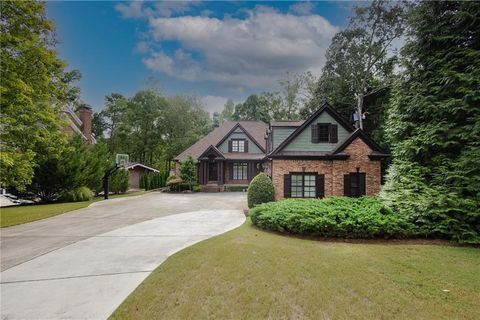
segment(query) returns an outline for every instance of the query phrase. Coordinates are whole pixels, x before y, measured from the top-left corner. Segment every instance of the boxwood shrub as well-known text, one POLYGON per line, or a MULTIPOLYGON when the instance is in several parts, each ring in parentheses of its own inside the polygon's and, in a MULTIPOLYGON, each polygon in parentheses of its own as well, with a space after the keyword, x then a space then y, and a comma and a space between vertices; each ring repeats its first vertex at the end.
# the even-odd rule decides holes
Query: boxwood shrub
POLYGON ((247 192, 248 203, 249 209, 259 204, 265 203, 267 202, 274 201, 275 195, 274 187, 272 182, 270 178, 264 173, 260 173, 252 179, 249 185, 247 192))
POLYGON ((415 234, 415 226, 397 214, 375 197, 364 196, 359 198, 333 197, 320 200, 316 199, 290 199, 260 205, 250 210, 249 215, 254 224, 263 229, 295 234, 313 236, 351 238, 405 238, 415 234))

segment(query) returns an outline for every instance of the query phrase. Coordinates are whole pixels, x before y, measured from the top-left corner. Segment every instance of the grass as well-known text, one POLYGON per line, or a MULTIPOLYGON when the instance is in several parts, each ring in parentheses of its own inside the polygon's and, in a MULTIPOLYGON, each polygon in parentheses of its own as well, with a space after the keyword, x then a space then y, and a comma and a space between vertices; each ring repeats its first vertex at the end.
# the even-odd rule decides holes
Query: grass
POLYGON ((111 319, 354 319, 477 319, 480 312, 480 278, 478 274, 480 262, 480 250, 475 248, 432 245, 326 242, 293 238, 258 230, 248 220, 243 226, 227 233, 207 240, 178 252, 166 260, 130 295, 112 315, 111 319))
MULTIPOLYGON (((61 203, 46 204, 28 205, 23 205, 0 208, 0 227, 3 228, 35 221, 43 219, 75 210, 86 207, 95 202, 103 200, 103 196, 101 197, 96 197, 89 201, 61 203)), ((124 197, 141 195, 147 193, 147 191, 137 191, 139 192, 134 192, 116 195, 110 195, 109 199, 124 197)))

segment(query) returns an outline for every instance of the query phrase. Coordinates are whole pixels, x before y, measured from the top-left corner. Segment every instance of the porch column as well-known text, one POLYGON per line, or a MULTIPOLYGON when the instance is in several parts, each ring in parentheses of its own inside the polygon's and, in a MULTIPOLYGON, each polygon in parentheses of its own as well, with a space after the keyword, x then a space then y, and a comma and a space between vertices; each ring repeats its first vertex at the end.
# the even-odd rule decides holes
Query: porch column
POLYGON ((217 169, 217 180, 218 185, 223 185, 224 183, 223 165, 224 161, 219 160, 218 162, 217 169))
POLYGON ((200 160, 199 167, 199 184, 203 185, 206 184, 207 180, 207 162, 203 160, 200 160))

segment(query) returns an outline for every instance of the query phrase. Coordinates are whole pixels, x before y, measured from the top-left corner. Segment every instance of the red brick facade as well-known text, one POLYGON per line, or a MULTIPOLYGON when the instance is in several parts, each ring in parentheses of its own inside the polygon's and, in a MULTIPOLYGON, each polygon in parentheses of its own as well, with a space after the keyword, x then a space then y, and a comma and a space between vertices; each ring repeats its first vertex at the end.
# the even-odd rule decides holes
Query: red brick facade
POLYGON ((325 196, 344 196, 344 174, 352 173, 357 171, 366 173, 366 195, 372 195, 376 194, 380 191, 381 179, 381 162, 369 159, 368 155, 372 154, 372 149, 359 138, 357 138, 343 151, 350 156, 345 160, 286 160, 276 159, 272 160, 272 179, 275 187, 276 199, 284 199, 284 175, 293 172, 314 172, 325 175, 325 196))

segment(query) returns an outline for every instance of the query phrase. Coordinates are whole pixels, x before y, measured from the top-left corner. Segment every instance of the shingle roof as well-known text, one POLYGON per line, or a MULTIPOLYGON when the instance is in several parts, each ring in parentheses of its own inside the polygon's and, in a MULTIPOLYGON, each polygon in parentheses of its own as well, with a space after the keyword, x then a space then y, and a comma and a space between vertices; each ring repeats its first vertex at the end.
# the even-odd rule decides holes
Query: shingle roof
POLYGON ((255 142, 265 149, 266 147, 266 142, 264 138, 266 130, 269 126, 265 123, 260 121, 226 121, 219 127, 214 129, 214 130, 184 151, 175 158, 176 161, 184 161, 190 154, 195 160, 208 148, 212 145, 215 146, 238 124, 248 132, 255 142))

